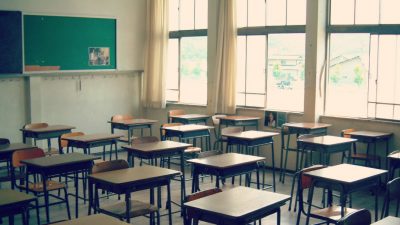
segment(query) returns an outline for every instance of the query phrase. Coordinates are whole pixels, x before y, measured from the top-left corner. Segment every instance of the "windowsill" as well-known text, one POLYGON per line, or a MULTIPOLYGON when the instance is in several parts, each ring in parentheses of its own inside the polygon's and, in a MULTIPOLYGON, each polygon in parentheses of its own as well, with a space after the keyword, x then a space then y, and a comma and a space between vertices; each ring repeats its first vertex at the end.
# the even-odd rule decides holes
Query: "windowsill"
POLYGON ((166 103, 167 107, 168 105, 172 105, 187 106, 202 107, 207 107, 207 105, 196 104, 194 103, 190 103, 174 102, 168 102, 166 103))
POLYGON ((363 118, 349 117, 331 116, 325 115, 321 115, 321 117, 335 119, 350 120, 357 121, 361 121, 377 123, 383 123, 387 124, 400 125, 400 121, 389 120, 379 119, 363 118))

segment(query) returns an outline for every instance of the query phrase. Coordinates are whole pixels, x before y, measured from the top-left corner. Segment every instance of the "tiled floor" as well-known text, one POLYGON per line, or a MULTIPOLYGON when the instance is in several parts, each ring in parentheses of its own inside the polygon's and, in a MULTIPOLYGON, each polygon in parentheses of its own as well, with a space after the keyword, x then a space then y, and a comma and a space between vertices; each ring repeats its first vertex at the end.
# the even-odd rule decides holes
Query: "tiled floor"
MULTIPOLYGON (((374 196, 372 196, 370 192, 366 191, 361 193, 357 193, 353 195, 353 208, 366 208, 370 210, 373 216, 374 214, 374 196)), ((50 207, 51 222, 68 219, 67 218, 66 208, 64 204, 50 207)), ((288 203, 281 210, 281 224, 296 224, 297 212, 288 211, 288 203)), ((285 185, 277 181, 277 192, 286 194, 290 194, 291 182, 292 179, 289 175, 286 179, 285 185)), ((178 202, 180 197, 180 182, 172 181, 172 199, 178 202)), ((149 195, 149 191, 141 191, 139 192, 132 193, 132 198, 145 201, 148 201, 149 195)), ((149 220, 144 217, 133 218, 131 223, 136 225, 143 224, 149 224, 149 220)), ((212 188, 215 185, 211 181, 210 177, 208 177, 200 184, 202 189, 212 188)), ((103 198, 100 203, 100 205, 104 205, 111 204, 117 201, 117 196, 112 196, 109 198, 103 198)), ((276 224, 276 215, 271 215, 262 220, 262 224, 276 224)), ((80 201, 79 208, 80 216, 86 216, 88 210, 87 205, 80 201)), ((175 213, 173 216, 173 224, 183 224, 180 213, 175 213)), ((74 217, 75 207, 74 198, 70 196, 70 208, 72 216, 74 217)), ((321 202, 322 191, 320 191, 315 195, 315 203, 317 204, 321 202)), ((45 224, 45 216, 44 209, 41 209, 41 213, 40 213, 42 224, 45 224)), ((269 171, 266 175, 267 182, 270 183, 272 179, 272 175, 269 171)), ((383 193, 381 193, 379 197, 379 209, 381 209, 383 198, 383 193)), ((35 214, 33 210, 31 213, 31 224, 35 224, 35 214)), ((68 191, 74 194, 74 188, 72 183, 69 183, 68 191)), ((168 224, 168 217, 162 217, 161 224, 168 224)), ((9 184, 4 182, 0 188, 9 188, 9 184)), ((20 216, 17 216, 15 224, 21 224, 20 216)), ((187 182, 186 189, 190 192, 191 182, 187 182)), ((166 188, 162 188, 163 199, 165 200, 166 188)), ((302 215, 300 224, 305 224, 305 217, 302 215)), ((173 206, 174 211, 179 210, 178 206, 173 206)), ((3 218, 3 223, 7 224, 7 218, 3 218)), ((121 157, 126 157, 126 154, 121 153, 121 157)), ((166 213, 166 210, 162 208, 162 213, 166 213)), ((317 222, 319 221, 313 220, 310 222, 317 222)), ((393 209, 396 207, 390 207, 393 209)))

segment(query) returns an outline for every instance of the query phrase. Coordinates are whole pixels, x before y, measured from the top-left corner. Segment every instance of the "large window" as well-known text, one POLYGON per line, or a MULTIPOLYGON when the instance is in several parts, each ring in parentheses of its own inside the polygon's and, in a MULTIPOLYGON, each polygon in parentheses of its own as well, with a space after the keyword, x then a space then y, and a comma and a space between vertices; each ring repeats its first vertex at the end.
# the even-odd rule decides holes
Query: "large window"
POLYGON ((400 1, 396 0, 330 0, 330 22, 328 26, 330 45, 328 69, 327 89, 325 113, 329 115, 400 120, 400 92, 399 88, 400 82, 400 14, 396 12, 400 5, 400 1))
POLYGON ((304 103, 304 73, 305 51, 305 40, 306 0, 237 0, 238 42, 238 51, 237 106, 255 107, 259 107, 278 110, 295 111, 303 111, 304 103))
POLYGON ((169 23, 170 37, 169 42, 168 71, 166 85, 166 100, 172 102, 180 102, 184 103, 205 105, 207 101, 207 18, 208 0, 169 0, 169 23))

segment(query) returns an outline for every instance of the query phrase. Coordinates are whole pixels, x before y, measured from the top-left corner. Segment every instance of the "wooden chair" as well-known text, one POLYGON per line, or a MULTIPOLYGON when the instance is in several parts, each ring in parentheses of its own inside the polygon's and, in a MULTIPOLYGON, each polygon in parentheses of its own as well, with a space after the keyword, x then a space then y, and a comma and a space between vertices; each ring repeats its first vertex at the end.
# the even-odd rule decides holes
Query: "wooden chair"
MULTIPOLYGON (((86 135, 82 132, 70 132, 72 133, 68 133, 61 135, 61 142, 60 140, 61 146, 62 151, 65 147, 67 151, 65 152, 69 153, 70 147, 68 144, 68 140, 63 140, 63 138, 70 137, 74 137, 86 135)), ((74 152, 74 150, 72 146, 71 148, 71 152, 74 152)))
MULTIPOLYGON (((39 148, 34 149, 22 150, 15 151, 12 156, 12 165, 15 171, 18 167, 25 175, 25 180, 20 180, 20 184, 17 185, 15 180, 11 181, 21 190, 25 190, 26 193, 31 192, 36 196, 42 196, 44 193, 44 189, 43 182, 37 182, 36 176, 37 174, 31 174, 30 171, 27 171, 24 164, 20 161, 24 160, 37 158, 41 157, 45 157, 45 152, 39 148), (32 183, 29 179, 29 175, 33 175, 34 179, 32 183)), ((50 193, 48 195, 62 201, 56 202, 52 202, 51 205, 65 203, 67 209, 68 219, 71 219, 70 211, 69 206, 68 195, 65 183, 63 183, 52 180, 48 180, 46 183, 46 188, 48 192, 64 190, 64 199, 50 193)), ((42 205, 38 207, 43 207, 42 205)))
MULTIPOLYGON (((7 179, 10 174, 10 164, 7 158, 1 158, 0 156, 0 163, 6 162, 7 166, 6 165, 7 171, 8 176, 3 179, 2 178, 4 177, 0 177, 0 182, 2 182, 7 180, 9 179, 7 179)), ((0 145, 5 145, 10 144, 10 143, 9 139, 5 138, 0 138, 0 145)))
MULTIPOLYGON (((131 203, 131 211, 129 214, 131 218, 141 216, 150 215, 150 225, 154 223, 154 213, 157 217, 157 221, 159 224, 160 218, 158 207, 151 204, 142 202, 137 200, 131 200, 130 205, 131 203)), ((99 207, 99 200, 97 187, 95 187, 95 198, 100 212, 117 218, 121 220, 126 219, 126 208, 125 201, 110 205, 106 206, 102 208, 99 207)), ((124 169, 129 168, 128 162, 124 160, 111 160, 94 165, 92 169, 92 174, 100 173, 110 171, 124 169)))
MULTIPOLYGON (((199 192, 194 193, 190 195, 186 196, 185 201, 186 202, 194 201, 195 200, 209 196, 210 196, 217 193, 222 192, 222 190, 218 188, 213 188, 215 189, 211 189, 199 192)), ((194 218, 194 224, 197 225, 199 221, 199 217, 201 217, 201 215, 195 215, 193 211, 188 208, 184 208, 183 211, 183 215, 184 225, 188 225, 192 223, 190 222, 188 218, 194 218)))
MULTIPOLYGON (((116 114, 111 117, 111 121, 114 122, 129 120, 132 120, 134 117, 130 115, 126 114, 116 114)), ((123 136, 118 139, 118 141, 125 143, 129 143, 129 138, 127 136, 123 136)), ((131 137, 132 139, 135 137, 131 137)))
MULTIPOLYGON (((299 207, 298 212, 296 224, 299 225, 300 223, 300 217, 302 213, 307 216, 307 213, 304 206, 305 204, 303 197, 303 194, 305 190, 311 187, 312 183, 312 178, 308 176, 304 175, 304 173, 323 168, 323 165, 316 165, 300 170, 297 175, 298 179, 297 195, 298 203, 299 207)), ((309 216, 317 219, 322 220, 328 223, 332 223, 336 224, 341 217, 341 206, 329 206, 325 208, 317 207, 308 202, 307 204, 311 204, 316 210, 311 211, 309 216)), ((357 210, 347 207, 346 206, 344 216, 357 210)), ((296 205, 297 199, 295 203, 296 205)))
MULTIPOLYGON (((48 127, 48 124, 46 123, 33 123, 29 124, 25 124, 23 127, 23 129, 36 129, 48 127)), ((49 147, 46 149, 45 154, 49 156, 51 155, 55 155, 59 154, 59 150, 53 147, 49 147)), ((37 140, 43 140, 41 139, 33 138, 34 145, 36 146, 37 144, 37 140)), ((50 146, 51 141, 50 138, 47 138, 47 145, 50 146)))
POLYGON ((400 150, 397 150, 392 152, 388 155, 389 163, 389 171, 388 176, 389 180, 393 179, 395 176, 395 171, 400 168, 400 158, 395 157, 393 158, 389 157, 392 155, 399 154, 400 152, 400 150))
MULTIPOLYGON (((369 151, 370 150, 367 146, 367 149, 365 153, 363 153, 357 152, 356 143, 357 142, 354 142, 353 147, 353 152, 349 154, 348 158, 348 162, 350 162, 350 160, 352 160, 352 164, 356 164, 356 160, 364 161, 365 165, 366 166, 370 166, 372 165, 371 162, 378 162, 378 168, 381 168, 380 157, 376 155, 371 155, 369 151)), ((350 129, 346 129, 341 131, 341 136, 344 137, 349 138, 351 137, 350 133, 356 131, 355 129, 351 128, 350 129)), ((346 157, 345 153, 343 153, 342 158, 342 162, 343 162, 345 157, 346 157)))
POLYGON ((388 216, 389 214, 389 208, 391 200, 396 202, 396 217, 400 216, 399 215, 400 197, 400 177, 398 178, 396 178, 388 182, 386 188, 386 192, 384 200, 383 208, 382 210, 381 219, 388 216))
POLYGON ((221 129, 219 129, 220 123, 220 118, 223 118, 227 116, 228 115, 221 114, 217 114, 212 116, 212 120, 214 128, 215 139, 218 140, 220 138, 220 134, 217 132, 221 129))
POLYGON ((175 109, 173 110, 169 110, 168 113, 167 119, 168 123, 172 123, 173 122, 171 116, 175 116, 184 115, 186 114, 184 110, 179 109, 175 109))
POLYGON ((337 223, 337 225, 370 225, 371 223, 371 213, 366 209, 361 209, 359 210, 358 210, 348 214, 340 219, 339 220, 337 223))
MULTIPOLYGON (((181 123, 165 123, 167 124, 162 124, 160 127, 160 136, 161 140, 166 140, 170 139, 166 136, 166 132, 164 128, 168 127, 179 126, 184 125, 181 123)), ((201 148, 193 146, 192 147, 188 147, 184 152, 186 160, 187 159, 193 158, 195 157, 197 153, 201 152, 201 148)), ((167 160, 168 168, 170 168, 170 164, 171 162, 169 157, 167 160)), ((162 163, 164 164, 165 163, 165 159, 162 159, 162 163)))
MULTIPOLYGON (((134 144, 140 144, 147 143, 158 142, 159 140, 159 138, 154 136, 147 136, 145 137, 136 137, 132 139, 131 143, 134 144)), ((133 168, 134 165, 134 157, 129 150, 127 153, 127 159, 129 163, 133 168)), ((142 165, 143 161, 142 159, 140 162, 140 165, 142 165)))
MULTIPOLYGON (((234 126, 235 127, 225 127, 221 129, 221 132, 218 139, 214 142, 214 149, 220 149, 222 152, 223 150, 223 143, 227 143, 228 139, 228 138, 223 135, 225 135, 234 133, 238 133, 243 131, 242 127, 238 127, 234 126), (218 144, 220 144, 219 148, 218 148, 218 144)), ((228 151, 231 152, 232 150, 232 146, 228 146, 228 151)))

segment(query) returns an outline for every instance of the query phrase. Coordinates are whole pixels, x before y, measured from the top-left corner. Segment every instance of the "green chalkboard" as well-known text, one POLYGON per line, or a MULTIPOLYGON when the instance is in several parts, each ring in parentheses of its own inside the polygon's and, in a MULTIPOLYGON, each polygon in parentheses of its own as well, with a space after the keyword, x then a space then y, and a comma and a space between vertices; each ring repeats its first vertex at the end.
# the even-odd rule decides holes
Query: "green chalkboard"
POLYGON ((24 15, 24 45, 25 71, 58 70, 85 70, 108 69, 116 69, 116 19, 72 17, 31 15, 24 15))

